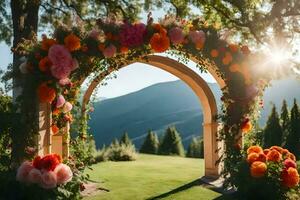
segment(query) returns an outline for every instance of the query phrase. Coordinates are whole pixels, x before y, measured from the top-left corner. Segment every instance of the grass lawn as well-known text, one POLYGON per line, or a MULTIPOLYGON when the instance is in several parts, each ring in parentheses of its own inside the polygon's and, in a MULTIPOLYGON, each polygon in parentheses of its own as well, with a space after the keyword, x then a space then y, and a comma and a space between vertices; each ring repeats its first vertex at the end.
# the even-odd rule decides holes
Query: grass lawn
POLYGON ((87 173, 90 174, 91 180, 99 182, 100 187, 110 190, 109 192, 102 192, 97 195, 85 198, 85 200, 93 200, 97 199, 106 200, 129 200, 152 199, 154 197, 161 196, 155 199, 173 200, 191 200, 195 199, 200 200, 208 200, 217 198, 221 196, 220 194, 205 188, 194 182, 196 180, 202 176, 204 172, 204 160, 200 159, 185 158, 166 156, 160 156, 140 154, 137 161, 127 162, 106 162, 93 165, 93 171, 88 170, 87 173), (183 188, 177 189, 182 186, 183 188))

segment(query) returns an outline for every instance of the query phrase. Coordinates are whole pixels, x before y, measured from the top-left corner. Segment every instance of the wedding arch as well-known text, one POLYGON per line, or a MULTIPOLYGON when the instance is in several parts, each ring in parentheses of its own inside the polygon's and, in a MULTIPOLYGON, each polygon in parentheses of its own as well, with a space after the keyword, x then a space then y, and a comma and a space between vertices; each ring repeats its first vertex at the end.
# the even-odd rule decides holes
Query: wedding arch
MULTIPOLYGON (((61 154, 63 158, 68 159, 69 153, 69 129, 72 118, 72 107, 78 100, 80 86, 89 75, 95 77, 86 93, 82 104, 84 113, 91 94, 96 85, 109 74, 129 64, 136 62, 147 63, 165 70, 179 77, 191 87, 200 99, 204 110, 204 132, 206 175, 219 175, 219 162, 225 161, 222 171, 224 175, 234 173, 236 163, 240 156, 242 133, 251 130, 251 115, 258 106, 258 99, 264 86, 259 77, 254 75, 253 68, 249 61, 251 53, 247 46, 229 43, 222 38, 222 34, 213 26, 199 19, 189 20, 184 20, 168 16, 154 24, 152 17, 148 18, 147 24, 137 22, 119 21, 113 18, 102 20, 96 20, 93 29, 82 24, 70 27, 64 26, 57 28, 51 37, 43 36, 42 41, 26 42, 19 47, 26 58, 25 62, 21 64, 20 69, 28 82, 22 87, 28 87, 35 91, 39 100, 39 122, 38 141, 34 140, 28 146, 37 146, 37 154, 44 155, 54 152, 61 154), (221 112, 217 112, 216 102, 210 90, 205 82, 184 64, 190 59, 195 61, 200 71, 209 71, 217 81, 223 92, 222 99, 223 104, 221 112), (158 55, 154 53, 165 53, 175 56, 179 61, 158 55), (218 141, 222 141, 224 145, 219 153, 218 141), (221 127, 217 127, 219 122, 223 123, 221 127)), ((28 133, 28 137, 35 137, 37 133, 33 131, 28 133)), ((28 95, 24 94, 25 89, 21 95, 28 99, 28 95)))

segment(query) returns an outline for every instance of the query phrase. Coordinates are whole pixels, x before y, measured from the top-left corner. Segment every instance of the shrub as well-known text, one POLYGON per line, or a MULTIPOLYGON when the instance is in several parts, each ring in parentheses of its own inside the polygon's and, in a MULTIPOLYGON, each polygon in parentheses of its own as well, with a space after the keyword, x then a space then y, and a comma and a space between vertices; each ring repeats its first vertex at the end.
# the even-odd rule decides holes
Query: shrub
POLYGON ((136 160, 137 156, 136 151, 134 145, 128 145, 130 146, 123 144, 119 144, 121 145, 114 145, 110 146, 107 150, 107 153, 109 160, 114 161, 132 161, 136 160))

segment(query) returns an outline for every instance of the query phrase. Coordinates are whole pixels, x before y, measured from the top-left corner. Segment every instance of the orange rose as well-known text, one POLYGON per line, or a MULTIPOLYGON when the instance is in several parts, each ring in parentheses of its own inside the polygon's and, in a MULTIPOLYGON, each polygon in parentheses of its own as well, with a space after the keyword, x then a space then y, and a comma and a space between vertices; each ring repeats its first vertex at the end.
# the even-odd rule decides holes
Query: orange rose
POLYGON ((296 161, 296 158, 294 154, 292 153, 288 153, 286 156, 286 158, 288 158, 294 161, 296 161))
POLYGON ((251 131, 252 127, 252 125, 250 121, 248 121, 248 122, 243 124, 242 128, 242 132, 245 133, 249 133, 247 132, 251 131))
POLYGON ((170 41, 168 37, 166 36, 164 36, 158 33, 156 33, 151 37, 150 42, 151 48, 156 52, 160 53, 165 51, 169 48, 170 44, 170 41))
POLYGON ((282 147, 278 146, 273 146, 269 148, 271 149, 269 150, 276 150, 280 153, 282 153, 283 149, 282 147))
POLYGON ((259 156, 259 154, 257 153, 250 153, 247 157, 247 162, 251 164, 256 161, 258 160, 259 156))
POLYGON ((281 153, 280 153, 276 150, 270 150, 270 151, 267 155, 267 160, 269 161, 278 162, 282 160, 282 157, 281 153))
POLYGON ((258 161, 256 161, 252 163, 250 169, 251 176, 256 178, 263 177, 265 174, 267 170, 267 166, 264 162, 258 161))
POLYGON ((214 49, 212 49, 210 53, 211 57, 215 58, 218 57, 219 53, 218 50, 214 49))
POLYGON ((120 52, 123 53, 127 53, 128 51, 128 47, 121 46, 123 47, 120 48, 120 52))
POLYGON ((45 58, 41 59, 39 63, 39 67, 40 71, 44 72, 49 71, 51 66, 52 66, 52 63, 48 57, 43 57, 45 58))
POLYGON ((81 47, 80 40, 81 39, 74 34, 72 33, 70 34, 66 37, 64 39, 65 46, 68 50, 72 52, 73 51, 79 50, 81 47))
POLYGON ((252 146, 247 149, 247 154, 254 153, 259 153, 257 154, 262 153, 263 153, 263 151, 261 147, 259 146, 252 146))
POLYGON ((52 134, 55 135, 59 132, 59 127, 58 129, 57 124, 56 126, 55 124, 51 126, 52 134))
POLYGON ((45 82, 41 84, 38 88, 37 93, 38 91, 38 96, 41 103, 52 103, 52 102, 55 98, 56 97, 56 93, 55 89, 52 88, 47 85, 47 82, 45 82))
POLYGON ((51 46, 55 44, 57 44, 56 40, 53 39, 43 38, 41 45, 41 49, 47 51, 48 51, 51 46))
POLYGON ((270 151, 270 149, 264 149, 263 152, 266 156, 270 151))
POLYGON ((289 168, 288 169, 283 171, 281 175, 282 180, 282 184, 287 187, 291 188, 297 186, 299 183, 299 175, 297 169, 291 167, 289 168))

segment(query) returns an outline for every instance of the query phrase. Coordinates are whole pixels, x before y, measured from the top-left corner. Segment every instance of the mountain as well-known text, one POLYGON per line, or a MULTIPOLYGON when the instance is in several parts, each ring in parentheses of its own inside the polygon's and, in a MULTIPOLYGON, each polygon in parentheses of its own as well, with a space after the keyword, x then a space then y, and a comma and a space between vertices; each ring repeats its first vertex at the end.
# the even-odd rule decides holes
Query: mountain
MULTIPOLYGON (((156 131, 161 138, 167 126, 175 125, 181 134, 185 147, 188 145, 192 137, 202 135, 202 123, 203 119, 200 102, 192 90, 183 82, 179 80, 170 82, 160 83, 150 86, 139 91, 122 96, 110 99, 106 99, 94 103, 95 112, 91 113, 91 119, 89 123, 91 131, 95 138, 98 149, 104 144, 109 145, 114 138, 120 138, 124 131, 127 131, 130 137, 138 148, 143 141, 146 134, 149 129, 156 131)), ((283 99, 287 99, 289 107, 291 106, 295 97, 300 103, 300 81, 289 79, 274 81, 270 87, 266 89, 264 97, 265 106, 261 111, 260 125, 264 126, 271 109, 272 104, 269 102, 273 102, 277 107, 280 110, 283 99)), ((220 104, 221 91, 216 83, 208 83, 217 100, 219 106, 220 104)))
MULTIPOLYGON (((153 130, 160 136, 162 136, 167 126, 174 125, 176 126, 181 135, 185 145, 187 145, 193 135, 202 135, 202 123, 203 119, 200 102, 192 90, 183 81, 175 81, 171 82, 159 83, 148 87, 136 92, 119 97, 96 102, 94 105, 95 110, 91 115, 91 119, 89 123, 91 129, 91 133, 93 133, 96 141, 97 147, 100 147, 104 144, 109 144, 115 137, 119 138, 125 130, 129 135, 133 140, 136 146, 139 147, 143 141, 146 134, 149 129, 153 130)), ((217 85, 213 83, 209 83, 209 85, 216 94, 218 99, 220 100, 221 92, 217 85)))

